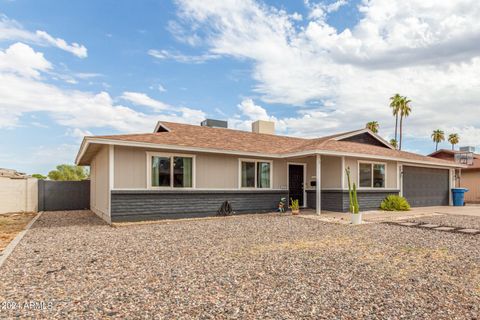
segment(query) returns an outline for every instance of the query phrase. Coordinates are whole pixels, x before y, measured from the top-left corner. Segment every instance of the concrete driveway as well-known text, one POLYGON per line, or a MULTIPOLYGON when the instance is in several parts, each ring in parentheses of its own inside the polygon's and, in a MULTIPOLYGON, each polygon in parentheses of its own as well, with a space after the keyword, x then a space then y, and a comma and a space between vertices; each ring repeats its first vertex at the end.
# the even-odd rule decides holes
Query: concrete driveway
POLYGON ((428 213, 446 214, 453 215, 460 215, 475 216, 480 217, 480 206, 468 205, 463 207, 444 206, 436 207, 431 207, 413 208, 411 212, 414 212, 419 214, 428 213))
MULTIPOLYGON (((367 211, 363 212, 363 221, 376 223, 390 221, 406 220, 427 217, 457 215, 475 217, 480 217, 480 206, 469 206, 459 207, 447 206, 425 207, 413 208, 409 211, 399 212, 392 212, 377 210, 367 211)), ((316 215, 314 210, 308 209, 302 211, 302 217, 328 222, 332 222, 346 224, 350 224, 350 217, 348 213, 343 213, 326 211, 322 211, 321 215, 316 215)))

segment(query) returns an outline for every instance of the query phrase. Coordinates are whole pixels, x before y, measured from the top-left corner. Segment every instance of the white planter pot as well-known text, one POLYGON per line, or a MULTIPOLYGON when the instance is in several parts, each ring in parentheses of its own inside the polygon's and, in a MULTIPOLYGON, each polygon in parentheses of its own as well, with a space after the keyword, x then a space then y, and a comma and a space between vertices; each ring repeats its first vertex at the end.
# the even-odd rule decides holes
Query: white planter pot
POLYGON ((353 225, 357 225, 362 223, 362 213, 357 213, 359 214, 351 214, 351 222, 353 225))

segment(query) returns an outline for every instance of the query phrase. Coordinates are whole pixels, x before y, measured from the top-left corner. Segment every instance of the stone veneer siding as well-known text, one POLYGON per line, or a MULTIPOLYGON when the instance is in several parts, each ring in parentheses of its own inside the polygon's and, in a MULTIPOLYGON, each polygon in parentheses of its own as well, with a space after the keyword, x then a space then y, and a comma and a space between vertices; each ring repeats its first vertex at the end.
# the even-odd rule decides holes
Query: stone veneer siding
POLYGON ((223 202, 227 200, 231 202, 233 209, 236 213, 246 213, 269 212, 276 210, 281 197, 287 197, 288 190, 127 190, 113 190, 111 196, 111 218, 112 222, 126 221, 132 221, 185 218, 214 216, 223 202))
MULTIPOLYGON (((349 199, 348 190, 322 190, 321 194, 322 202, 322 210, 340 212, 349 212, 349 199)), ((372 210, 378 209, 383 199, 392 194, 399 195, 399 190, 358 190, 357 192, 359 204, 361 211, 372 210)), ((310 208, 316 208, 316 190, 307 190, 307 206, 310 208)))

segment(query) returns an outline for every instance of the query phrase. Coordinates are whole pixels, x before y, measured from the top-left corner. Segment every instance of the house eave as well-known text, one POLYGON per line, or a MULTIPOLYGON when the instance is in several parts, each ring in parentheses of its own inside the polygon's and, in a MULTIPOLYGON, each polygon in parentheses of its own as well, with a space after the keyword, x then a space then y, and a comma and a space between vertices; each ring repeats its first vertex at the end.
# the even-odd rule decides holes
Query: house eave
POLYGON ((91 137, 85 137, 81 145, 77 156, 75 162, 77 165, 82 164, 88 164, 81 161, 90 144, 116 145, 121 146, 141 147, 162 150, 172 150, 192 152, 211 153, 243 156, 260 157, 278 159, 291 158, 318 155, 316 154, 331 156, 343 156, 370 159, 396 161, 406 163, 429 165, 438 167, 461 168, 467 168, 464 166, 453 163, 438 163, 427 161, 415 160, 403 158, 374 155, 359 153, 342 152, 338 151, 322 150, 321 149, 281 154, 277 154, 254 152, 249 152, 234 150, 230 150, 196 147, 189 147, 174 145, 167 145, 144 142, 139 142, 125 141, 110 139, 106 139, 91 137))

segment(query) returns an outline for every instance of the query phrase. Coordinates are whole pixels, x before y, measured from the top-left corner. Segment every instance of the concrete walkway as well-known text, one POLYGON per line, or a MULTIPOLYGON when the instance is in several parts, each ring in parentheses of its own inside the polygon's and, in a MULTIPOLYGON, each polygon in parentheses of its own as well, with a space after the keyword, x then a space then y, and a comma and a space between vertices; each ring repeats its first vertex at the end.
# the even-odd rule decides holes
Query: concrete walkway
MULTIPOLYGON (((437 207, 427 207, 413 208, 409 211, 401 212, 391 212, 376 210, 362 212, 363 216, 363 221, 373 223, 396 221, 435 216, 448 215, 458 215, 480 217, 480 206, 469 206, 461 207, 439 206, 437 207)), ((309 218, 322 221, 335 223, 348 224, 350 223, 350 217, 349 213, 332 212, 328 211, 322 211, 321 215, 316 215, 314 210, 308 209, 303 209, 301 213, 300 217, 309 218)))

